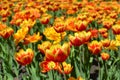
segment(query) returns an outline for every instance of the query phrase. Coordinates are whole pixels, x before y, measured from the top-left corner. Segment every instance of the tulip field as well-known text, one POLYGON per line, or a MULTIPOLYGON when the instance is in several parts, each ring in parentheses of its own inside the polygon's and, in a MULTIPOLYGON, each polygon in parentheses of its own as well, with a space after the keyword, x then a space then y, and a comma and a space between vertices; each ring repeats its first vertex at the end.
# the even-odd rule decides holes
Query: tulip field
POLYGON ((120 0, 0 0, 0 80, 120 80, 120 0))

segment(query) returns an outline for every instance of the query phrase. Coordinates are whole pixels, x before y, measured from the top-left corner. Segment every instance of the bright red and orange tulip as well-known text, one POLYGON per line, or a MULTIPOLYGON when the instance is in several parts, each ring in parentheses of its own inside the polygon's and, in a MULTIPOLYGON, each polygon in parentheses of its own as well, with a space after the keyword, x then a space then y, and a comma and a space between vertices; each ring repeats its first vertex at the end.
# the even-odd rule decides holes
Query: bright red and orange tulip
POLYGON ((60 68, 60 63, 59 62, 49 61, 44 61, 39 64, 42 69, 41 73, 42 72, 45 73, 51 70, 58 70, 59 72, 60 68))
POLYGON ((10 37, 14 32, 14 31, 11 27, 7 27, 5 28, 0 31, 0 36, 1 36, 6 39, 10 37))
POLYGON ((30 35, 26 35, 26 37, 24 39, 24 44, 34 43, 42 39, 42 35, 41 37, 39 31, 36 35, 35 32, 32 36, 30 35))
POLYGON ((23 49, 18 50, 20 51, 14 54, 16 55, 14 56, 16 61, 21 65, 27 65, 31 63, 34 57, 34 53, 32 49, 28 48, 25 52, 23 49))
POLYGON ((102 49, 102 45, 101 42, 96 41, 92 41, 92 42, 88 44, 88 49, 90 50, 92 54, 96 55, 100 53, 102 49))
POLYGON ((70 47, 69 43, 65 43, 61 46, 60 44, 56 44, 51 46, 50 49, 46 49, 45 55, 45 59, 48 61, 62 62, 66 60, 70 53, 70 47))
POLYGON ((101 52, 101 56, 102 60, 108 60, 110 57, 111 56, 107 53, 103 52, 102 54, 101 52))
POLYGON ((44 41, 42 44, 38 44, 38 50, 43 54, 45 54, 46 50, 46 49, 50 49, 50 48, 52 44, 52 43, 48 41, 44 41))
POLYGON ((89 41, 91 37, 91 33, 89 32, 82 31, 82 32, 75 33, 74 36, 70 35, 69 37, 71 44, 75 46, 79 46, 83 44, 84 44, 89 41))

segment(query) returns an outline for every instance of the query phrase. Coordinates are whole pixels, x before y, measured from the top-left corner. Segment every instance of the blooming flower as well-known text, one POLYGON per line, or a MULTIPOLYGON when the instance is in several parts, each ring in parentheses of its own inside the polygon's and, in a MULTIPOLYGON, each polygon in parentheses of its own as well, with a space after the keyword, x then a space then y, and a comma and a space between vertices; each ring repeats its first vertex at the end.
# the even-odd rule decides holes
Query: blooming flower
POLYGON ((23 40, 28 32, 28 28, 26 27, 24 27, 20 29, 13 35, 14 39, 16 45, 23 40))
POLYGON ((112 30, 114 34, 120 34, 120 24, 117 24, 112 26, 112 30))
POLYGON ((55 41, 53 42, 54 44, 58 43, 65 37, 66 33, 66 32, 61 33, 57 33, 54 29, 53 27, 49 27, 45 28, 45 29, 43 33, 46 37, 47 38, 50 40, 51 40, 55 41))
POLYGON ((50 49, 50 48, 52 44, 48 41, 44 41, 42 44, 38 44, 38 50, 43 54, 45 54, 46 50, 46 49, 50 49))
POLYGON ((51 17, 53 17, 49 14, 45 13, 41 16, 40 20, 42 24, 48 24, 50 20, 51 17))
POLYGON ((101 56, 102 60, 108 60, 110 57, 111 56, 107 53, 103 52, 102 54, 101 52, 101 56))
POLYGON ((81 31, 83 32, 79 32, 74 34, 75 36, 70 35, 69 37, 71 44, 75 46, 79 46, 89 41, 91 37, 91 33, 89 32, 81 31))
POLYGON ((41 37, 39 31, 36 35, 35 32, 32 36, 30 35, 26 35, 26 37, 24 39, 24 44, 34 43, 37 42, 37 41, 42 39, 42 35, 41 37))
POLYGON ((105 39, 100 41, 101 42, 103 47, 108 47, 109 46, 111 41, 109 39, 105 39))
POLYGON ((19 52, 15 53, 15 58, 17 62, 21 65, 27 65, 31 63, 33 59, 34 55, 34 53, 32 49, 29 48, 25 51, 22 49, 19 50, 19 52))
POLYGON ((1 36, 6 39, 10 37, 14 32, 14 31, 11 27, 7 27, 2 30, 0 30, 0 36, 1 36))
POLYGON ((118 44, 116 40, 111 40, 110 44, 107 48, 106 46, 106 49, 114 50, 118 50, 117 44, 118 44))
POLYGON ((66 30, 66 26, 65 22, 64 17, 59 17, 61 18, 56 18, 54 24, 54 26, 53 26, 56 31, 56 32, 60 33, 65 31, 66 30))
POLYGON ((88 22, 87 24, 87 21, 82 21, 80 20, 76 22, 75 23, 76 26, 75 26, 78 31, 81 31, 86 30, 88 22))
POLYGON ((62 63, 63 71, 66 75, 67 74, 71 73, 71 72, 73 68, 70 64, 68 64, 65 62, 62 63))
POLYGON ((42 69, 42 72, 45 73, 51 70, 59 70, 60 68, 60 64, 58 62, 50 61, 43 61, 39 64, 42 69))
POLYGON ((95 40, 96 41, 92 41, 92 42, 88 44, 88 48, 91 52, 91 53, 95 55, 99 54, 102 49, 102 45, 101 42, 99 42, 95 40))
POLYGON ((77 31, 75 25, 76 18, 72 17, 68 17, 65 21, 67 27, 66 28, 67 30, 72 31, 77 31))
POLYGON ((31 19, 27 19, 29 20, 23 20, 20 25, 20 27, 25 27, 32 28, 34 26, 35 22, 35 19, 34 21, 31 19))
POLYGON ((0 21, 0 30, 2 30, 7 27, 4 23, 3 25, 0 21))
POLYGON ((70 53, 70 44, 69 43, 65 43, 61 46, 60 44, 56 44, 51 46, 50 49, 46 49, 45 58, 45 59, 49 61, 62 62, 66 60, 70 53))

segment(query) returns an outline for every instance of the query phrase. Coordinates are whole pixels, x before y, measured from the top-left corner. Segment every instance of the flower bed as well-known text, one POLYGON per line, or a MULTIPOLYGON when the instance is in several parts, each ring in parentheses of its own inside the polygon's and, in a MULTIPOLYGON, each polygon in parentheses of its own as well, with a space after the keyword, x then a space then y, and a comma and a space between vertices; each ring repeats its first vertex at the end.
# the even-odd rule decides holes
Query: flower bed
POLYGON ((91 80, 89 79, 98 80, 119 80, 120 69, 119 64, 120 66, 120 10, 120 6, 119 2, 115 1, 111 1, 93 0, 90 1, 86 0, 81 1, 73 0, 20 0, 22 1, 16 0, 0 0, 0 80, 91 80))

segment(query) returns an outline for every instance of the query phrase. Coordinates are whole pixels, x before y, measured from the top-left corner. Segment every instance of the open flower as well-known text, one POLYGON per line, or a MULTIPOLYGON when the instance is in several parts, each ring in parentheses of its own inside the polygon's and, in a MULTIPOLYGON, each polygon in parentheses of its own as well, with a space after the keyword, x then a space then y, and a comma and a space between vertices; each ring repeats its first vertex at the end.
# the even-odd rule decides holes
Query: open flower
POLYGON ((50 48, 52 44, 48 41, 44 41, 42 44, 38 44, 38 50, 43 54, 45 54, 46 50, 46 49, 50 49, 50 48))
POLYGON ((65 62, 62 63, 63 71, 66 75, 67 74, 71 73, 71 72, 73 68, 71 65, 72 64, 68 64, 65 62))
POLYGON ((74 17, 68 17, 65 22, 66 24, 66 29, 69 31, 77 31, 75 25, 76 18, 74 17))
POLYGON ((48 24, 50 20, 50 19, 52 16, 46 13, 45 13, 41 16, 40 20, 42 24, 48 24))
POLYGON ((39 31, 36 35, 35 32, 32 36, 30 35, 26 35, 26 37, 24 39, 24 44, 34 43, 37 42, 37 41, 42 39, 42 35, 41 37, 39 31))
POLYGON ((114 34, 120 34, 120 24, 117 24, 112 26, 112 30, 114 34))
POLYGON ((81 31, 83 32, 79 32, 74 34, 75 36, 70 35, 69 37, 71 44, 75 46, 79 46, 89 41, 91 37, 91 33, 89 32, 81 31))
POLYGON ((23 40, 28 32, 28 28, 26 27, 24 27, 20 29, 13 35, 14 39, 16 45, 23 40))
POLYGON ((60 33, 65 31, 66 30, 66 26, 63 24, 58 24, 54 25, 54 30, 55 28, 56 32, 60 33))
POLYGON ((62 62, 66 60, 70 53, 70 44, 69 43, 65 43, 61 46, 60 44, 56 44, 51 46, 50 49, 47 49, 45 55, 45 59, 49 61, 62 62))
POLYGON ((92 42, 88 44, 88 49, 90 50, 92 54, 96 55, 100 53, 102 49, 102 45, 101 42, 96 41, 92 41, 92 42))
POLYGON ((14 31, 11 27, 7 27, 2 30, 0 30, 0 36, 1 36, 6 39, 10 37, 14 32, 14 31))
POLYGON ((51 70, 59 70, 60 68, 60 63, 59 62, 49 61, 44 61, 39 64, 42 69, 42 72, 45 73, 51 70))
POLYGON ((4 23, 3 25, 0 21, 0 30, 2 30, 7 27, 4 23))
POLYGON ((103 39, 105 40, 101 40, 102 46, 104 47, 108 47, 109 46, 111 41, 108 39, 103 39))
POLYGON ((50 39, 48 40, 53 40, 55 45, 57 43, 58 43, 65 37, 66 33, 66 32, 61 33, 57 33, 53 27, 49 27, 45 28, 45 30, 43 34, 47 37, 46 38, 50 39))
POLYGON ((15 53, 15 58, 18 63, 22 65, 27 65, 31 63, 33 59, 34 55, 34 51, 33 53, 32 49, 29 48, 25 51, 22 49, 19 50, 19 52, 15 53))
POLYGON ((110 57, 111 56, 107 53, 103 52, 102 54, 101 52, 101 56, 102 60, 108 60, 110 57))
POLYGON ((75 23, 76 26, 75 26, 78 31, 81 31, 86 30, 88 22, 87 24, 87 21, 82 21, 80 20, 76 22, 75 23))
POLYGON ((31 19, 26 20, 22 21, 22 24, 21 22, 20 27, 28 27, 29 29, 33 27, 35 23, 35 19, 34 21, 31 19))
POLYGON ((120 45, 118 45, 118 41, 114 40, 111 40, 110 44, 107 48, 106 46, 106 49, 113 50, 118 50, 118 47, 116 47, 120 45))

